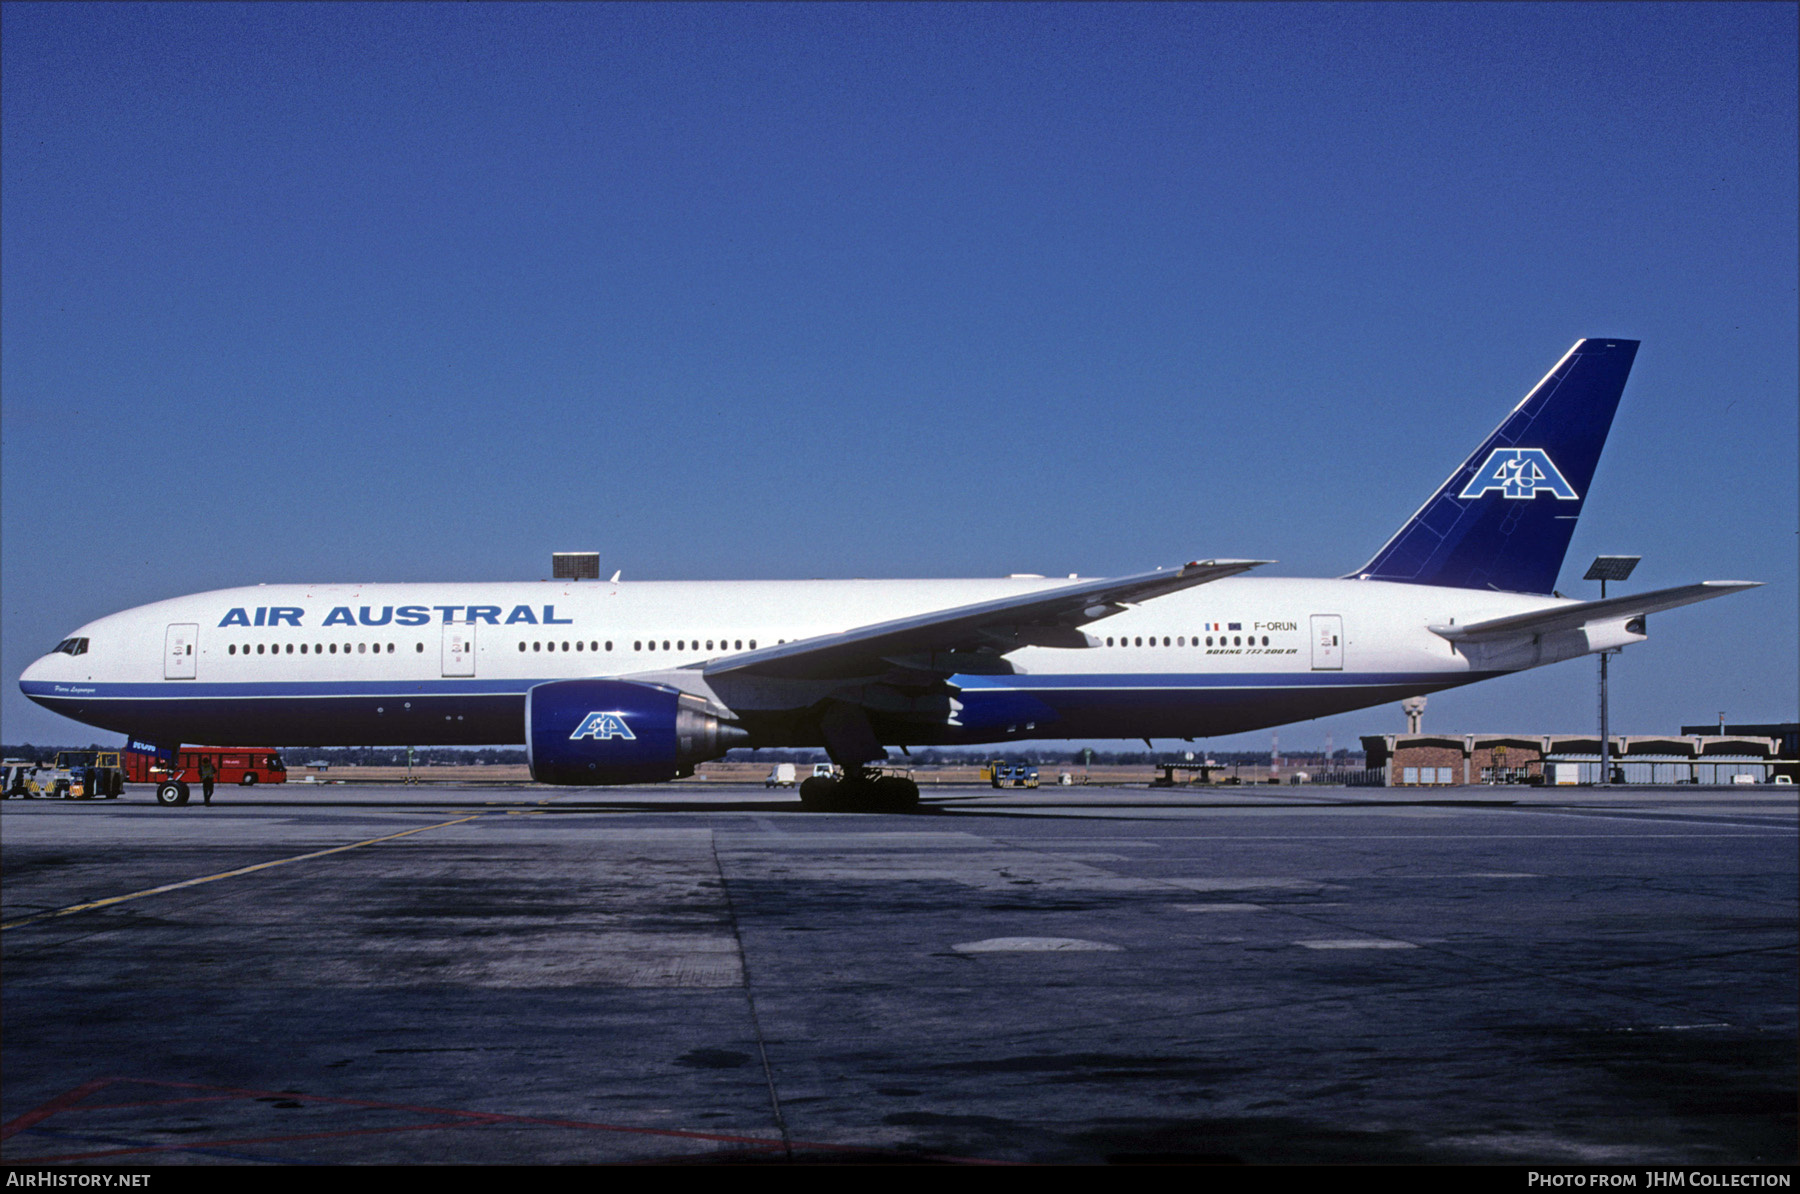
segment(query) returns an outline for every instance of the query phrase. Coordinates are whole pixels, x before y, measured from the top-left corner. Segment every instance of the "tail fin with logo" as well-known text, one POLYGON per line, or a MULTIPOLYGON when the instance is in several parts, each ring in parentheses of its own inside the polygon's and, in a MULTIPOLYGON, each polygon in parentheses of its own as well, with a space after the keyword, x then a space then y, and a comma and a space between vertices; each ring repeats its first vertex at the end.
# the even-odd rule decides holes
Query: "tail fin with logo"
POLYGON ((1374 557, 1350 578, 1546 594, 1553 589, 1639 344, 1632 340, 1592 338, 1580 340, 1487 439, 1374 557))

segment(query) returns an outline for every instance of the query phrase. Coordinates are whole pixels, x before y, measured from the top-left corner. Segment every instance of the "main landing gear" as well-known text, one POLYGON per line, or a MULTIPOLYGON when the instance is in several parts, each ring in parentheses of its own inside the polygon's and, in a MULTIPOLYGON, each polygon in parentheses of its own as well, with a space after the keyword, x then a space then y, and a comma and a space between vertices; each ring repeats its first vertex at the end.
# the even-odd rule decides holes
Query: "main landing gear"
POLYGON ((847 768, 843 777, 814 776, 801 783, 799 794, 802 807, 808 811, 859 812, 912 812, 919 806, 919 789, 913 781, 900 776, 884 775, 865 767, 847 768))

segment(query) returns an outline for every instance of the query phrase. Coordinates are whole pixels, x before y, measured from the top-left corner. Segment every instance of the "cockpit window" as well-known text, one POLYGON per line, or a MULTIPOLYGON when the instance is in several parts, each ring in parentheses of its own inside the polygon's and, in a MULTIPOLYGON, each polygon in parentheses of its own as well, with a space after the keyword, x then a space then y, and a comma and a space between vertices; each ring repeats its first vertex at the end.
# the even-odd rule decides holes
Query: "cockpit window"
POLYGON ((71 637, 62 641, 53 649, 52 653, 62 653, 77 656, 86 654, 89 644, 89 639, 85 637, 71 637))

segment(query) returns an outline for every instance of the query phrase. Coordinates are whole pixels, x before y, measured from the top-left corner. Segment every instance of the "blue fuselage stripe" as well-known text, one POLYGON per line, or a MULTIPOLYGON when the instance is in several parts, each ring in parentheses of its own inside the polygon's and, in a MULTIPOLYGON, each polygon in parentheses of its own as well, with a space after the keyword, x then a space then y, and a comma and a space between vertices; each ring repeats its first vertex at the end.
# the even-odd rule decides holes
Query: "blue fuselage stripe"
MULTIPOLYGON (((524 741, 525 692, 545 679, 435 679, 411 681, 80 683, 34 682, 23 685, 27 696, 46 707, 85 723, 153 741, 280 745, 493 744, 524 741)), ((1200 674, 1182 673, 955 677, 961 705, 955 718, 938 727, 873 715, 877 732, 889 743, 973 743, 1011 738, 1204 737, 1319 717, 1488 678, 1489 672, 1387 673, 1305 672, 1288 674, 1200 674)), ((769 740, 760 742, 763 719, 747 711, 743 721, 761 745, 805 745, 780 741, 779 720, 767 724, 769 740)))
MULTIPOLYGON (((377 681, 251 682, 224 683, 174 680, 144 683, 20 682, 23 694, 36 701, 95 701, 178 702, 198 700, 320 699, 431 696, 522 695, 533 686, 570 677, 542 677, 506 680, 453 679, 377 681)), ((1021 691, 1043 698, 1063 691, 1109 690, 1158 692, 1258 688, 1357 688, 1373 686, 1458 684, 1491 674, 1466 672, 1362 673, 1325 671, 1289 673, 1114 673, 1087 675, 954 676, 949 683, 965 693, 1021 691)))

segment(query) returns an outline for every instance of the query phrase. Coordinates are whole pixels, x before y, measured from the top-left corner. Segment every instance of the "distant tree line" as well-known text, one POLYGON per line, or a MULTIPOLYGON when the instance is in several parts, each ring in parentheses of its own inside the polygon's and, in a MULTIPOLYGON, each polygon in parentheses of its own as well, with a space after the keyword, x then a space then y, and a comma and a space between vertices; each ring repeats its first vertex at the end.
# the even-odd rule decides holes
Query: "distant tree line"
POLYGON ((51 764, 58 752, 74 750, 122 750, 119 745, 90 744, 83 746, 61 745, 50 745, 40 746, 27 743, 20 745, 0 744, 0 755, 7 761, 17 760, 37 764, 51 764))

